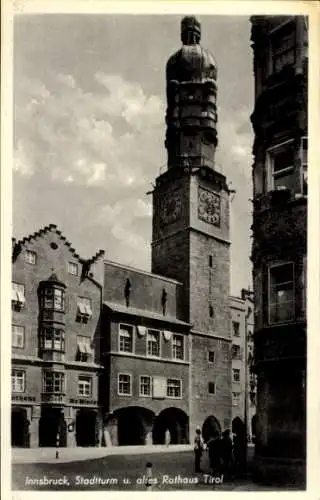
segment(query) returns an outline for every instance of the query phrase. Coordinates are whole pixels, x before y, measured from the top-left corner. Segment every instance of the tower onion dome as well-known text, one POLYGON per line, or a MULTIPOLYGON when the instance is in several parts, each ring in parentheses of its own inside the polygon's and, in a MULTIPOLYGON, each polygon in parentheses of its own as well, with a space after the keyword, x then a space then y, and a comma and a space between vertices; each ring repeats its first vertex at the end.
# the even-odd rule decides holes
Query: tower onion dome
POLYGON ((170 57, 167 63, 166 70, 167 83, 176 81, 180 83, 184 82, 201 81, 215 81, 217 76, 217 65, 213 56, 210 52, 199 45, 201 37, 201 26, 199 22, 195 17, 187 16, 181 20, 181 34, 182 48, 170 57))

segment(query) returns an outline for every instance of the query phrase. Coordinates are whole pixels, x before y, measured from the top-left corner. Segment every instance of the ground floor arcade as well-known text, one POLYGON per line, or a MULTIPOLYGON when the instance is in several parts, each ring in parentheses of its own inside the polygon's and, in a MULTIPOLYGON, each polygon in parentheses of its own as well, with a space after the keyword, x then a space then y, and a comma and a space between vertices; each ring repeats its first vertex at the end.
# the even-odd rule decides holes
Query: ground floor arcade
MULTIPOLYGON (((174 407, 167 407, 156 414, 149 409, 136 406, 121 407, 110 414, 105 414, 98 408, 77 408, 53 406, 40 406, 26 407, 14 405, 11 412, 11 438, 12 446, 17 447, 66 447, 125 446, 160 444, 187 444, 193 441, 194 436, 190 436, 190 425, 189 416, 181 409, 174 407)), ((208 415, 200 424, 204 439, 207 440, 223 430, 217 418, 213 415, 208 415)))
POLYGON ((58 446, 62 447, 83 446, 98 446, 102 430, 102 422, 101 413, 98 408, 77 408, 53 406, 35 406, 31 407, 23 406, 13 406, 11 412, 11 442, 13 447, 53 447, 58 446))

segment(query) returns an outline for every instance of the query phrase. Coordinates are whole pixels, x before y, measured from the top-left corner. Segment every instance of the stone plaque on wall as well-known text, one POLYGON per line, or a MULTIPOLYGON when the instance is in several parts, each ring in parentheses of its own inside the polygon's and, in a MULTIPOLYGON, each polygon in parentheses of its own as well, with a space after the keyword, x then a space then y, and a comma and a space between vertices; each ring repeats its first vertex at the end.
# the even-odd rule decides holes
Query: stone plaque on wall
POLYGON ((166 397, 166 378, 164 377, 154 377, 153 380, 153 396, 154 398, 163 399, 166 397))

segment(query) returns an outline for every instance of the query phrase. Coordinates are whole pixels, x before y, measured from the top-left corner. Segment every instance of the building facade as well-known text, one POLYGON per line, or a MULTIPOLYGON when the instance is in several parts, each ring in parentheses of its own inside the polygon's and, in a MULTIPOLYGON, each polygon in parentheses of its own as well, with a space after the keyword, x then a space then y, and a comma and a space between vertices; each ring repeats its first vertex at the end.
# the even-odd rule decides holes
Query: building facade
POLYGON ((254 345, 253 342, 254 318, 254 311, 253 294, 247 290, 243 289, 240 297, 230 296, 231 323, 232 343, 232 428, 235 432, 239 429, 245 429, 249 442, 255 442, 256 401, 256 376, 252 369, 254 345))
POLYGON ((230 278, 229 191, 225 177, 215 169, 214 156, 217 145, 217 68, 213 56, 200 46, 200 25, 194 17, 186 17, 181 24, 182 48, 168 60, 166 71, 167 94, 166 145, 168 153, 168 169, 156 179, 153 195, 152 273, 104 260, 102 251, 88 260, 81 259, 53 224, 13 245, 13 302, 12 441, 15 446, 55 446, 57 434, 61 445, 112 445, 162 443, 167 440, 174 444, 190 442, 197 426, 201 426, 205 440, 216 432, 231 428, 232 413, 231 394, 231 345, 229 287, 230 278), (49 421, 51 431, 45 439, 41 429, 47 427, 49 421))
POLYGON ((275 478, 280 481, 305 478, 306 439, 306 261, 307 253, 307 172, 308 129, 307 119, 308 73, 308 31, 306 18, 289 16, 259 16, 251 18, 254 61, 255 91, 255 103, 252 120, 255 137, 253 151, 254 155, 253 176, 254 189, 253 234, 253 244, 252 253, 255 301, 255 368, 258 380, 256 448, 256 477, 271 479, 275 478))
POLYGON ((103 425, 98 393, 99 374, 102 368, 100 364, 100 316, 102 296, 102 282, 94 279, 89 272, 90 265, 103 268, 103 251, 87 261, 82 260, 56 226, 51 225, 20 241, 13 241, 12 288, 12 442, 13 446, 55 446, 58 439, 61 446, 96 446, 103 425))

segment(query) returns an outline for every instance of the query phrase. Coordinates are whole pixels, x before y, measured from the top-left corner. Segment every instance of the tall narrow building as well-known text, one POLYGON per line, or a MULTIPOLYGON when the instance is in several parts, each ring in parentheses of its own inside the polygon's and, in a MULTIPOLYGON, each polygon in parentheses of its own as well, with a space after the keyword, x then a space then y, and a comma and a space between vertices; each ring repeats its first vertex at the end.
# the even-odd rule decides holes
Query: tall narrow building
POLYGON ((214 159, 217 142, 217 67, 213 55, 200 45, 201 30, 199 22, 193 17, 185 17, 181 23, 181 34, 182 48, 168 59, 166 70, 167 89, 166 138, 165 144, 168 155, 168 169, 157 178, 153 196, 152 272, 175 279, 183 284, 178 300, 181 317, 191 325, 190 340, 190 382, 189 386, 190 428, 191 433, 204 422, 203 430, 205 438, 210 428, 231 428, 231 350, 229 292, 230 252, 229 229, 229 193, 225 176, 216 170, 214 159))
POLYGON ((254 190, 253 245, 252 256, 256 307, 255 316, 255 364, 258 380, 256 442, 256 472, 258 477, 282 481, 305 478, 306 428, 306 264, 307 238, 307 149, 308 145, 307 110, 307 90, 308 46, 307 23, 305 17, 281 16, 256 16, 251 19, 254 60, 255 92, 255 104, 252 120, 255 135, 253 175, 254 190))

